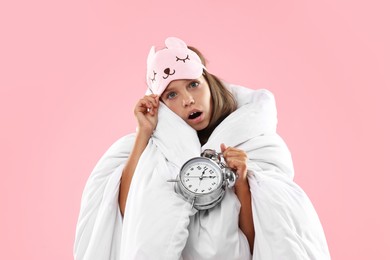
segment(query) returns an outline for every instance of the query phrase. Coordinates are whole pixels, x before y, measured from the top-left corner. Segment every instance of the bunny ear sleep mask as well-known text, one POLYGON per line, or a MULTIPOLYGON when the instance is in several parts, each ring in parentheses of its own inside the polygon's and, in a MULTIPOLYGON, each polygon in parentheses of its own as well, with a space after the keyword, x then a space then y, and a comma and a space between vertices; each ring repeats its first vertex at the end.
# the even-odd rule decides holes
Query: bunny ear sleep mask
POLYGON ((163 49, 156 52, 154 45, 150 51, 147 60, 147 73, 146 78, 149 91, 160 96, 164 91, 171 81, 179 79, 198 79, 202 74, 204 69, 206 69, 202 63, 200 57, 193 51, 188 48, 185 42, 180 39, 174 37, 170 37, 165 40, 166 48, 163 49))

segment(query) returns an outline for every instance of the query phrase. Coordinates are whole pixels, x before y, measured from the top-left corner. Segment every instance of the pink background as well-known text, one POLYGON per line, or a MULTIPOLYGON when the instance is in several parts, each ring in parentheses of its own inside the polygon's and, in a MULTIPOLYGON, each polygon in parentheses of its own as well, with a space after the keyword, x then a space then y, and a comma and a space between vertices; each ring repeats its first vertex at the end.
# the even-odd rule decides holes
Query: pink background
POLYGON ((75 1, 53 1, 49 0, 21 1, 1 1, 0 8, 0 118, 1 122, 0 243, 0 259, 72 259, 73 241, 83 187, 96 162, 111 144, 120 137, 134 131, 133 104, 144 94, 146 57, 151 45, 162 45, 166 36, 178 36, 203 51, 209 61, 209 70, 227 81, 253 88, 267 88, 275 94, 279 113, 279 132, 291 149, 296 169, 296 181, 308 194, 317 210, 324 227, 333 259, 389 259, 390 234, 389 119, 390 69, 389 5, 378 1, 325 0, 321 1, 194 1, 156 1, 132 2, 123 0, 75 1))

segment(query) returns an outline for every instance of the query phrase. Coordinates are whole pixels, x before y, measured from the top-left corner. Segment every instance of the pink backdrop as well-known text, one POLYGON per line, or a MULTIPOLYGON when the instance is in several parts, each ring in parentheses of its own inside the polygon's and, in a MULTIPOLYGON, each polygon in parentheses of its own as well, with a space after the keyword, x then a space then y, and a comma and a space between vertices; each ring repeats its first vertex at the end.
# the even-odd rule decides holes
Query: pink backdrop
POLYGON ((275 94, 279 113, 279 132, 291 149, 296 169, 296 182, 301 185, 310 197, 317 210, 325 230, 333 259, 388 259, 390 223, 389 150, 389 70, 390 51, 388 4, 377 1, 350 1, 346 0, 302 1, 206 1, 145 1, 133 2, 121 0, 77 1, 53 1, 49 0, 21 1, 1 1, 0 8, 0 118, 1 122, 0 243, 0 259, 71 259, 75 230, 83 187, 96 162, 115 140, 135 129, 132 108, 137 99, 144 94, 146 57, 151 45, 162 45, 166 36, 177 36, 202 50, 209 61, 209 70, 228 81, 254 88, 267 88, 275 94))

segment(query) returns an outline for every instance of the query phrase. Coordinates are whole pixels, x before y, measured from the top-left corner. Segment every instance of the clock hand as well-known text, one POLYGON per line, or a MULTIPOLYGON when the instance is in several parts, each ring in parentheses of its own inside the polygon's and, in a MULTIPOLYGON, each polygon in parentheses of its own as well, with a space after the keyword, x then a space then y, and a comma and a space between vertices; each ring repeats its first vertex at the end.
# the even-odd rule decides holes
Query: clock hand
POLYGON ((206 167, 203 171, 200 177, 199 177, 201 181, 203 178, 203 176, 205 172, 208 168, 206 167))
MULTIPOLYGON (((202 176, 187 176, 184 178, 199 178, 202 176)), ((205 178, 216 178, 216 176, 203 176, 202 179, 205 178)))
POLYGON ((200 177, 199 178, 200 182, 199 180, 199 185, 198 186, 202 185, 201 184, 201 182, 203 178, 203 176, 207 168, 205 168, 202 173, 200 177))

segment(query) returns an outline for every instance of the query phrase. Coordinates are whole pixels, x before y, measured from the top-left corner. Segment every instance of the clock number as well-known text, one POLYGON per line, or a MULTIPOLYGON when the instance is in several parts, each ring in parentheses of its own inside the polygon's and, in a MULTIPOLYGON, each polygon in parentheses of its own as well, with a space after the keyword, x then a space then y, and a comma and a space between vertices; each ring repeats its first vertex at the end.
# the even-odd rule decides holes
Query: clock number
POLYGON ((201 166, 198 166, 197 169, 200 170, 202 169, 201 166))
POLYGON ((206 190, 201 190, 201 192, 204 192, 206 190))
POLYGON ((190 188, 193 186, 190 184, 189 187, 190 188))
POLYGON ((215 172, 212 170, 210 170, 209 173, 212 174, 215 172))
POLYGON ((189 169, 192 171, 195 169, 193 167, 189 169))
POLYGON ((213 182, 212 185, 216 185, 216 182, 213 182))
POLYGON ((209 187, 208 190, 210 191, 212 188, 213 187, 209 187))
POLYGON ((185 182, 188 182, 189 180, 190 179, 186 179, 185 182))
POLYGON ((198 188, 197 188, 193 191, 196 192, 198 191, 198 188))

